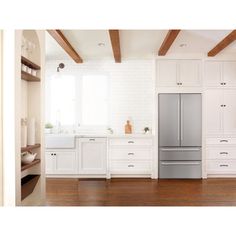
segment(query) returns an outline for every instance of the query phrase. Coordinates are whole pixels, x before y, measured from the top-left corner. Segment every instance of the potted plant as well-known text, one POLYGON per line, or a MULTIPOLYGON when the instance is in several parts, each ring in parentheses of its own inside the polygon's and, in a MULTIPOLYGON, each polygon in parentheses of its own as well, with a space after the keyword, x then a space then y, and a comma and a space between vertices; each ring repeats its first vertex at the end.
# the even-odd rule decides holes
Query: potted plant
POLYGON ((47 134, 51 134, 52 133, 53 125, 50 123, 46 123, 45 126, 45 133, 47 134))
POLYGON ((150 130, 149 127, 145 127, 144 129, 144 133, 147 134, 151 131, 150 130))

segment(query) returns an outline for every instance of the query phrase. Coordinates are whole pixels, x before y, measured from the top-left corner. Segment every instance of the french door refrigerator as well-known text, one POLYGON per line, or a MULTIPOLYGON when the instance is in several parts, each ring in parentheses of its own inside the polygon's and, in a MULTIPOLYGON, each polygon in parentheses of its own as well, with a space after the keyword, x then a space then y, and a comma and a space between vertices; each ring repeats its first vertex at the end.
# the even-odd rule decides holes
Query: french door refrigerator
POLYGON ((159 94, 158 103, 158 124, 159 167, 159 178, 175 178, 179 179, 190 178, 201 178, 202 176, 201 154, 202 136, 202 109, 201 94, 188 94, 184 93, 180 94, 159 94))

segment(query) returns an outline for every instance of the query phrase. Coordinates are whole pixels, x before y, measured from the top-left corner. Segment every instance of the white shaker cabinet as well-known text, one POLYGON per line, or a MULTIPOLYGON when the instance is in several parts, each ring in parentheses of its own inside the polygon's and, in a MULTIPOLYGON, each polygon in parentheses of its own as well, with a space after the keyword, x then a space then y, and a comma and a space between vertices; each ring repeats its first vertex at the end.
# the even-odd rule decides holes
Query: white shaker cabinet
POLYGON ((204 82, 205 86, 210 87, 223 87, 221 88, 230 87, 236 87, 236 62, 234 61, 207 61, 205 62, 205 66, 204 73, 205 71, 204 78, 204 82))
POLYGON ((93 175, 106 174, 107 160, 107 143, 106 138, 80 138, 76 141, 80 144, 78 145, 79 155, 79 174, 89 174, 93 175))
POLYGON ((178 74, 179 79, 178 79, 182 86, 200 86, 201 83, 200 78, 200 61, 198 60, 180 60, 179 63, 179 76, 178 74))
POLYGON ((223 102, 223 90, 217 89, 209 89, 211 90, 207 90, 205 96, 205 106, 206 122, 206 126, 207 134, 210 135, 214 135, 221 134, 223 131, 222 116, 223 116, 222 112, 223 112, 222 108, 223 102))
POLYGON ((229 90, 224 90, 224 98, 223 117, 223 122, 224 134, 230 135, 232 134, 236 134, 236 90, 227 89, 229 90))
POLYGON ((223 81, 225 84, 225 86, 236 86, 236 63, 235 61, 229 62, 229 61, 227 62, 223 62, 223 81))
POLYGON ((207 90, 205 95, 206 103, 205 112, 206 110, 206 123, 207 135, 235 135, 236 133, 236 90, 234 89, 211 89, 207 90))
POLYGON ((204 69, 205 73, 204 78, 204 83, 206 86, 213 87, 221 86, 222 84, 222 68, 221 62, 215 61, 206 61, 205 64, 204 69))
POLYGON ((75 151, 68 151, 56 150, 52 150, 47 152, 46 153, 46 174, 51 175, 49 174, 59 175, 76 174, 77 170, 77 164, 76 155, 75 151))
POLYGON ((177 86, 178 81, 177 80, 177 61, 175 60, 165 60, 161 61, 160 59, 157 64, 157 71, 158 85, 161 86, 177 86))
POLYGON ((158 86, 167 87, 197 87, 201 85, 201 61, 199 60, 158 60, 157 63, 157 82, 158 86))

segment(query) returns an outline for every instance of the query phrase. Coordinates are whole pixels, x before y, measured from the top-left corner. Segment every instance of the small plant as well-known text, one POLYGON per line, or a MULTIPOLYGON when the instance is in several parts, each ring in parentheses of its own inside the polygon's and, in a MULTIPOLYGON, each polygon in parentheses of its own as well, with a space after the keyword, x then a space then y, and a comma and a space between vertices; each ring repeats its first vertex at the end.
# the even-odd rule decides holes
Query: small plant
POLYGON ((150 131, 149 127, 145 127, 144 130, 145 134, 146 133, 150 131))
POLYGON ((50 123, 46 123, 45 126, 46 129, 52 129, 53 127, 54 126, 50 123))

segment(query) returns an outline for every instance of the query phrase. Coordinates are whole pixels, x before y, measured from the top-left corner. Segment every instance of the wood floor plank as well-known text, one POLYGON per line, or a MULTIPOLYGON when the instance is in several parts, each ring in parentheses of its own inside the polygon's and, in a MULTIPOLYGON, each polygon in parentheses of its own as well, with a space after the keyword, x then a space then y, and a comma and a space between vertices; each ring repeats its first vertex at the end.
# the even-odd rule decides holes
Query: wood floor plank
POLYGON ((113 179, 109 180, 101 179, 53 179, 47 179, 46 196, 46 205, 49 206, 236 206, 236 179, 218 179, 196 180, 162 180, 140 179, 113 179))

